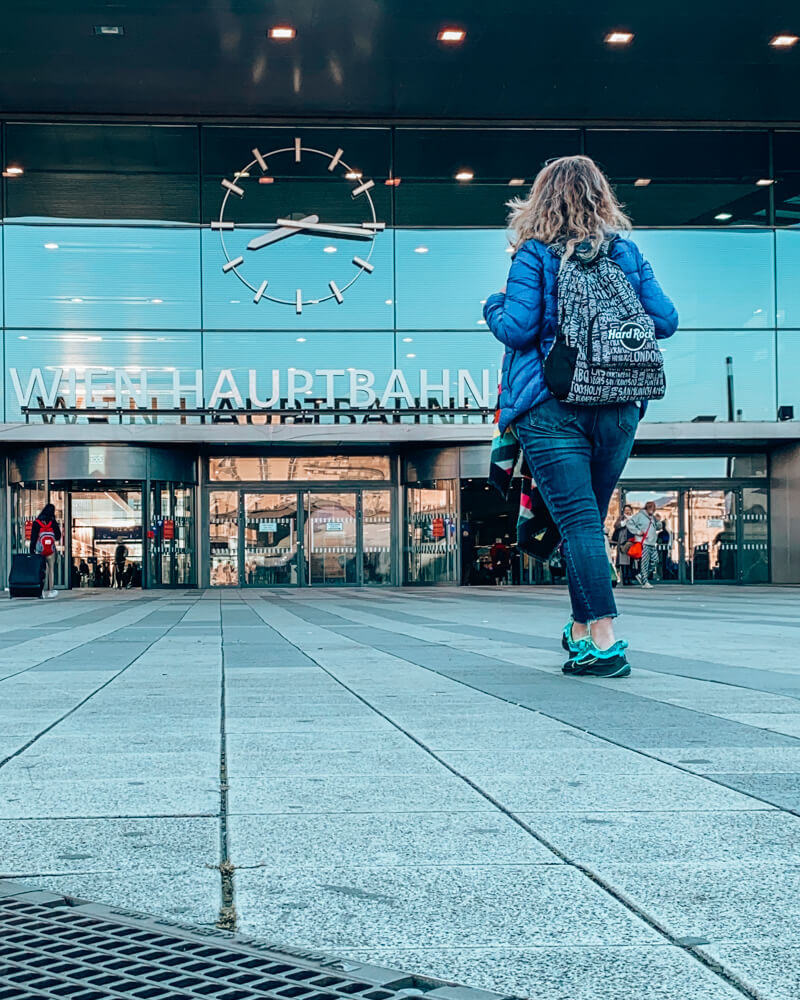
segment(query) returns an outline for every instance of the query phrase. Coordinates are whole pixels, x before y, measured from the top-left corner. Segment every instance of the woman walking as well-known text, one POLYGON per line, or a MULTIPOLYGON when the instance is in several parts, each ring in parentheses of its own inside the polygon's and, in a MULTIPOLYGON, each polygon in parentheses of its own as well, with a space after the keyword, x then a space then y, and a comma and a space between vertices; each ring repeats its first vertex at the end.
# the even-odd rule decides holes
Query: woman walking
POLYGON ((57 543, 61 541, 61 530, 55 515, 55 506, 51 503, 47 503, 36 520, 32 523, 29 549, 30 553, 42 555, 45 561, 45 580, 43 590, 43 596, 47 598, 54 598, 58 595, 54 585, 55 564, 57 552, 57 543))
POLYGON ((483 316, 495 337, 505 345, 500 406, 500 431, 513 424, 535 481, 561 533, 573 616, 564 628, 562 644, 569 654, 564 673, 617 677, 631 672, 625 653, 627 642, 616 638, 613 621, 617 615, 604 541, 604 520, 614 488, 628 458, 646 400, 664 394, 663 366, 655 338, 671 337, 678 325, 678 314, 634 242, 622 235, 631 228, 604 174, 588 156, 569 156, 554 161, 541 170, 527 198, 510 201, 510 225, 515 233, 513 259, 506 289, 487 298, 483 316))

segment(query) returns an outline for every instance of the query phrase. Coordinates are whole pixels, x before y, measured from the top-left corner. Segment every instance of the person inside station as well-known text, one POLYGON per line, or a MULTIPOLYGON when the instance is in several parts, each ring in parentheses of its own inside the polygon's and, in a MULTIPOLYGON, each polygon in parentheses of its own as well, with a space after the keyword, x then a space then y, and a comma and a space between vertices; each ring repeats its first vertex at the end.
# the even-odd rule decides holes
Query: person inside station
POLYGON ((506 583, 506 579, 510 565, 510 555, 508 547, 505 545, 502 539, 498 537, 495 542, 490 551, 490 557, 494 581, 495 585, 501 585, 506 583))
POLYGON ((114 560, 115 566, 115 585, 117 589, 122 589, 124 585, 124 578, 126 565, 128 554, 128 550, 121 535, 117 539, 117 546, 115 550, 114 560))

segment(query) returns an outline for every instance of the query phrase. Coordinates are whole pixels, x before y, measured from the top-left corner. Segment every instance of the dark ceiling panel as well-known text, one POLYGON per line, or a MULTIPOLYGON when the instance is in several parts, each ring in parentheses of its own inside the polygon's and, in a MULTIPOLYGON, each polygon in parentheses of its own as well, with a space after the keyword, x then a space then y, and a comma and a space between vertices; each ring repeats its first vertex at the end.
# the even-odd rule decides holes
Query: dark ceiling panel
POLYGON ((0 22, 0 110, 9 115, 156 115, 190 117, 315 117, 395 119, 665 121, 797 122, 800 49, 776 52, 767 43, 776 32, 800 31, 797 0, 773 0, 731 7, 717 0, 648 4, 626 0, 608 6, 585 0, 545 5, 530 2, 500 5, 472 0, 453 0, 445 6, 419 0, 161 0, 103 3, 30 0, 3 6, 0 22), (463 25, 468 33, 464 45, 446 50, 434 38, 445 21, 463 25), (612 50, 602 42, 608 29, 627 27, 637 36, 629 49, 612 50), (295 41, 274 44, 264 36, 268 25, 288 21, 299 30, 295 41), (94 24, 123 24, 122 37, 95 37, 94 24))

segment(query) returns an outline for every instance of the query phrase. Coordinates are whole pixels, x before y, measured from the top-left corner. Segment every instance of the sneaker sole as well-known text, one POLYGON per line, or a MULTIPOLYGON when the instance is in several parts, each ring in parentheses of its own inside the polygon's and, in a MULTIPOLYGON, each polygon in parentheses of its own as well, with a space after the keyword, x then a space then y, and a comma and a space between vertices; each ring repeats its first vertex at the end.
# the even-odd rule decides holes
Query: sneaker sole
POLYGON ((617 667, 614 671, 610 672, 598 673, 594 672, 593 667, 596 665, 590 665, 581 673, 586 676, 594 676, 603 679, 627 677, 631 672, 631 667, 626 661, 617 667))

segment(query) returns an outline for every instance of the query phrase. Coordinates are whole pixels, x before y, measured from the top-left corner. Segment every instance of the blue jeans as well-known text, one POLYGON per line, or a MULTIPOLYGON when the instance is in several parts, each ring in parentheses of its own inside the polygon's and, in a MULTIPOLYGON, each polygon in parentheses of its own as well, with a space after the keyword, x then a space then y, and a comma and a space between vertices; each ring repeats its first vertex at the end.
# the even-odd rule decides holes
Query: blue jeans
POLYGON ((574 621, 585 624, 617 614, 604 538, 604 521, 612 494, 630 453, 638 424, 640 410, 636 403, 596 407, 576 406, 550 398, 532 409, 516 421, 516 431, 533 477, 561 533, 574 621))

